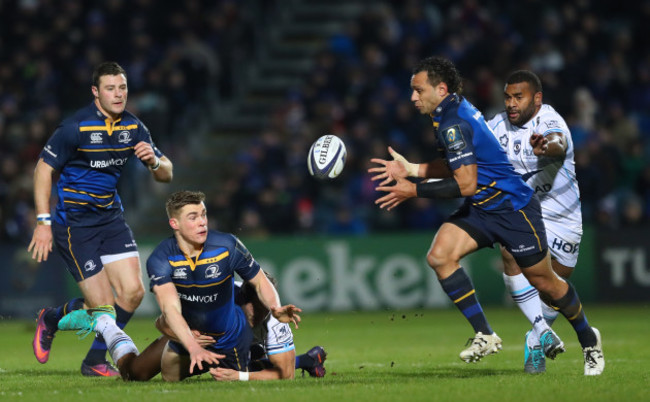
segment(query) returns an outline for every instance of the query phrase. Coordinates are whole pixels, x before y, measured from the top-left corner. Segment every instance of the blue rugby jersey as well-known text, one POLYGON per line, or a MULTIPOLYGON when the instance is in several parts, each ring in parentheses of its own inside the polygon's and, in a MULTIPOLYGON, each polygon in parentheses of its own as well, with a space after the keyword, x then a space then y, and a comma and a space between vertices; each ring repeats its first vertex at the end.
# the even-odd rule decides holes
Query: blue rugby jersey
POLYGON ((259 272, 260 267, 246 248, 234 235, 210 230, 202 251, 196 258, 187 257, 180 249, 176 240, 173 236, 160 243, 147 260, 147 270, 150 280, 150 288, 152 292, 155 286, 172 282, 176 288, 181 302, 182 314, 190 328, 212 335, 217 341, 215 348, 232 348, 237 344, 237 340, 244 328, 248 323, 241 308, 235 304, 234 277, 235 271, 243 280, 250 280, 259 272))
POLYGON ((57 223, 68 226, 92 226, 108 222, 119 216, 123 211, 121 201, 116 189, 117 183, 126 162, 134 153, 133 147, 142 140, 151 144, 157 157, 164 156, 155 146, 145 125, 131 113, 125 110, 120 119, 112 123, 99 110, 93 102, 61 123, 47 143, 40 155, 43 161, 61 173, 57 185, 58 200, 55 218, 57 223))
POLYGON ((438 150, 449 163, 451 170, 457 169, 463 165, 477 164, 477 189, 475 194, 467 199, 475 206, 486 210, 497 211, 509 211, 521 209, 530 201, 533 191, 522 179, 520 175, 515 171, 506 154, 487 125, 483 116, 476 108, 465 99, 456 94, 452 94, 443 100, 432 115, 433 124, 439 146, 438 150))

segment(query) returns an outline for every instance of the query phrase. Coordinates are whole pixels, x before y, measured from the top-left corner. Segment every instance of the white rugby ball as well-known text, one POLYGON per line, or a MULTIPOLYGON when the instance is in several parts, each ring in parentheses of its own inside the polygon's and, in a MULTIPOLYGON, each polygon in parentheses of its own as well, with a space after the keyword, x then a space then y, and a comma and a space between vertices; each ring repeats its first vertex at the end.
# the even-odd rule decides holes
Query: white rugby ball
POLYGON ((343 169, 346 159, 347 154, 345 145, 341 139, 335 135, 324 135, 314 142, 309 152, 308 159, 308 169, 310 174, 317 179, 333 179, 340 175, 343 169))

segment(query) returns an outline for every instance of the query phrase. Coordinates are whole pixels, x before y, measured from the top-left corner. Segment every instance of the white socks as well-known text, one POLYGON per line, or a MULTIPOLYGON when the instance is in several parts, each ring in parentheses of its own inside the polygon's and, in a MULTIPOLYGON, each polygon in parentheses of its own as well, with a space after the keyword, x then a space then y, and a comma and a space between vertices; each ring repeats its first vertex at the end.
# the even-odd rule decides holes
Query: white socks
POLYGON ((559 311, 556 310, 552 308, 546 304, 542 302, 542 309, 544 318, 550 327, 551 326, 552 326, 559 314, 559 311))
MULTIPOLYGON (((533 326, 533 336, 528 337, 529 346, 539 345, 539 338, 542 333, 550 328, 542 311, 542 302, 537 291, 528 281, 522 273, 514 276, 509 276, 504 273, 503 276, 506 287, 515 302, 533 326)), ((555 312, 555 317, 557 317, 557 312, 555 312)))
POLYGON ((138 355, 138 350, 131 338, 121 329, 117 325, 114 319, 109 314, 103 314, 98 317, 96 321, 96 326, 94 331, 102 335, 108 347, 109 352, 114 363, 117 364, 119 360, 127 354, 132 353, 138 355))

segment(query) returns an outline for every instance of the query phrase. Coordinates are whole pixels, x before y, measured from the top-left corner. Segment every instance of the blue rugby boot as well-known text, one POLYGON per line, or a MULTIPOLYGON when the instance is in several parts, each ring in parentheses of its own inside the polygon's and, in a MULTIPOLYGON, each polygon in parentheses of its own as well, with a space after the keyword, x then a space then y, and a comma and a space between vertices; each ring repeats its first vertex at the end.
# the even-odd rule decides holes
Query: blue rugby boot
POLYGON ((106 314, 110 315, 114 320, 116 316, 114 307, 110 305, 106 305, 104 306, 99 306, 94 308, 74 310, 66 315, 59 321, 58 326, 59 330, 78 330, 77 335, 82 339, 86 337, 89 333, 93 332, 96 325, 96 319, 100 316, 106 314))
POLYGON ((326 373, 326 370, 324 366, 324 361, 326 360, 327 354, 324 349, 320 346, 315 346, 306 353, 310 357, 313 359, 313 366, 305 369, 303 369, 303 375, 306 370, 311 377, 324 377, 326 373))
POLYGON ((546 357, 551 359, 555 359, 558 354, 565 352, 564 342, 555 334, 555 332, 550 329, 545 331, 544 331, 540 337, 541 346, 546 357))
POLYGON ((545 356, 541 345, 538 344, 531 348, 529 345, 528 339, 532 332, 532 330, 526 333, 525 340, 525 359, 524 372, 531 374, 535 374, 544 373, 546 369, 545 362, 545 356))

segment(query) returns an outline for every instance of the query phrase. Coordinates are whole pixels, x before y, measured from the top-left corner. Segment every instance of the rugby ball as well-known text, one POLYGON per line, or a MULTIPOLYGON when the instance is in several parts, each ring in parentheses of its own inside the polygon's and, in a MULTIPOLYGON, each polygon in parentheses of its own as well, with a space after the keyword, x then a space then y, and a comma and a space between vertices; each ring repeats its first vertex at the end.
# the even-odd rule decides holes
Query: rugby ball
POLYGON ((309 153, 307 162, 310 175, 320 180, 333 179, 340 175, 343 169, 346 159, 347 154, 345 145, 341 139, 335 135, 324 135, 312 144, 309 153))

